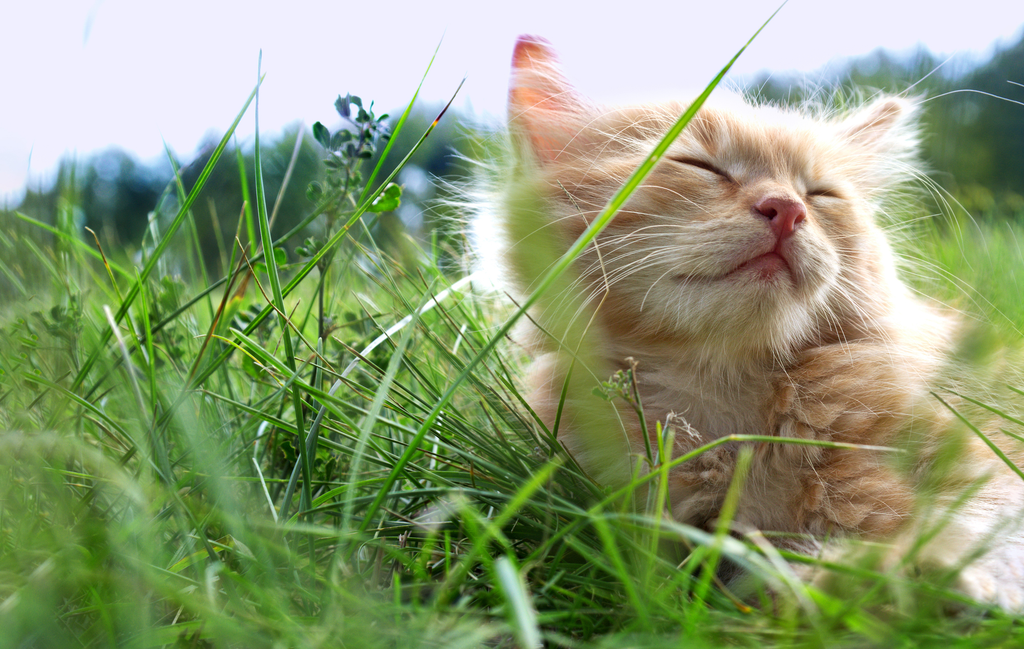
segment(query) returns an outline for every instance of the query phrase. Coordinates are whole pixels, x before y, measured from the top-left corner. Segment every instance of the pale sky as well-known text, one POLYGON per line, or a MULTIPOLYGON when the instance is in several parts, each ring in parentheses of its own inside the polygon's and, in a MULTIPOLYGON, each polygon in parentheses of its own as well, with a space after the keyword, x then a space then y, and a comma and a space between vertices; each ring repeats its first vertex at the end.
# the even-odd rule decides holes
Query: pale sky
MULTIPOLYGON (((266 80, 261 90, 261 132, 271 137, 290 122, 335 122, 333 99, 346 91, 376 101, 378 108, 395 112, 408 103, 437 45, 441 46, 420 98, 433 104, 447 99, 464 76, 468 77, 457 104, 494 123, 502 116, 512 44, 522 32, 544 36, 556 46, 569 76, 592 99, 606 101, 685 95, 704 86, 778 6, 777 0, 676 1, 630 0, 514 0, 500 3, 483 0, 293 0, 289 2, 206 0, 151 2, 144 0, 35 0, 31 2, 5 2, 0 10, 0 125, 0 203, 18 200, 26 184, 48 183, 60 156, 71 152, 82 158, 111 145, 121 146, 148 161, 162 155, 164 140, 182 158, 189 159, 207 132, 223 133, 255 84, 260 48, 266 80)), ((790 0, 733 69, 738 76, 763 70, 813 72, 840 58, 865 54, 880 47, 903 52, 922 43, 936 54, 955 55, 951 65, 984 58, 1000 40, 1007 44, 1019 36, 1024 20, 1024 5, 1011 0, 976 0, 922 8, 920 0, 790 0)), ((238 133, 243 141, 251 138, 254 128, 251 109, 238 133)))

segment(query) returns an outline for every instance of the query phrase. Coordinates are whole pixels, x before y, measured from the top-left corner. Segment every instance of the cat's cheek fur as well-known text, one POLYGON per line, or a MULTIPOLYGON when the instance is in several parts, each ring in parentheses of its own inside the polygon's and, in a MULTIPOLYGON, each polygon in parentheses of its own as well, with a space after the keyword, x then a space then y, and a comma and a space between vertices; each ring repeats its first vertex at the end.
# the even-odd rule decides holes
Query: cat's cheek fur
POLYGON ((633 226, 647 235, 631 237, 623 225, 613 221, 606 234, 577 262, 586 281, 587 294, 600 303, 606 319, 620 336, 683 342, 697 340, 713 343, 703 347, 710 354, 718 350, 721 363, 733 364, 742 356, 785 356, 793 347, 810 340, 821 323, 832 320, 829 295, 839 283, 841 260, 817 224, 809 221, 786 244, 787 265, 768 273, 742 264, 776 247, 775 237, 758 227, 747 210, 724 222, 688 223, 671 215, 633 226), (662 240, 655 246, 650 239, 662 240))

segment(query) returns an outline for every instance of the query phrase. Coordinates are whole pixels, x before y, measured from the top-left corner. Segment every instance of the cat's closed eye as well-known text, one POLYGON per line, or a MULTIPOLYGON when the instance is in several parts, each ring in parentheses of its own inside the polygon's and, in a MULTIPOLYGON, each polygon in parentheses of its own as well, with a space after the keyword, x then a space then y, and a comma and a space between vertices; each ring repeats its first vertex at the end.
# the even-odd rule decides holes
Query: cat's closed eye
POLYGON ((706 161, 701 159, 683 156, 669 156, 668 158, 676 163, 701 169, 717 175, 730 182, 734 182, 734 179, 726 172, 706 161))
POLYGON ((832 188, 826 187, 820 187, 818 188, 809 189, 805 194, 809 197, 821 197, 841 199, 843 198, 842 194, 838 191, 832 188))

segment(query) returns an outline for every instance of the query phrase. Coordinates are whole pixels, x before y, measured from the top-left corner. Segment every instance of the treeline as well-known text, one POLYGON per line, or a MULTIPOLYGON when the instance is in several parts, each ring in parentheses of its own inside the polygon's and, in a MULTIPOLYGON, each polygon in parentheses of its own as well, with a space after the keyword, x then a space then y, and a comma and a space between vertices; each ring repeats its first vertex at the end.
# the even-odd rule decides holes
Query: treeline
MULTIPOLYGON (((65 231, 70 227, 93 243, 93 232, 104 252, 113 258, 134 260, 140 251, 156 239, 178 211, 180 191, 189 192, 218 144, 211 138, 191 161, 174 160, 182 185, 178 188, 170 160, 146 165, 122 149, 110 148, 82 160, 65 160, 60 165, 55 183, 51 187, 29 189, 16 208, 0 213, 0 298, 11 292, 12 284, 28 284, 47 261, 40 250, 54 239, 14 215, 15 211, 65 231)), ((436 229, 455 237, 454 220, 445 216, 445 201, 437 201, 439 186, 433 179, 458 177, 464 167, 457 153, 473 150, 476 134, 456 112, 450 110, 400 173, 397 180, 404 188, 402 205, 396 212, 372 215, 374 240, 397 256, 415 253, 408 236, 425 236, 436 229)), ((251 145, 233 143, 222 156, 191 209, 195 231, 175 237, 185 246, 185 235, 197 240, 208 271, 222 273, 236 237, 247 247, 246 227, 239 227, 245 209, 255 209, 254 151, 251 145)), ((262 137, 261 159, 267 209, 274 211, 273 234, 277 236, 292 229, 314 209, 314 200, 306 194, 311 182, 323 179, 325 153, 308 129, 294 125, 275 137, 262 137)), ((413 113, 396 137, 378 182, 387 176, 412 148, 441 108, 429 105, 413 113)), ((189 278, 197 268, 184 260, 174 272, 189 278)), ((285 246, 290 257, 301 243, 302 236, 285 246)), ((366 170, 377 164, 376 156, 365 161, 366 170)))
MULTIPOLYGON (((976 218, 1024 218, 1024 73, 1024 37, 980 65, 953 69, 925 50, 899 57, 881 50, 854 61, 809 85, 798 79, 775 75, 750 80, 749 87, 766 99, 786 103, 800 102, 808 98, 866 96, 875 91, 906 93, 923 99, 924 157, 937 184, 951 192, 976 218)), ((170 161, 149 165, 114 147, 83 160, 64 162, 53 187, 29 190, 15 210, 47 223, 94 232, 107 254, 132 256, 145 244, 145 236, 158 236, 163 219, 177 212, 177 191, 170 161)), ((399 212, 376 217, 374 236, 400 256, 409 253, 408 236, 458 238, 458 227, 445 213, 445 202, 435 200, 445 184, 433 181, 470 173, 458 154, 472 154, 488 135, 477 131, 455 111, 449 112, 398 178, 406 191, 399 212)), ((253 150, 244 145, 222 157, 193 211, 197 238, 208 267, 220 271, 234 241, 247 192, 251 201, 255 185, 253 150)), ((275 138, 265 138, 261 154, 268 205, 278 204, 274 229, 277 234, 287 231, 307 215, 313 206, 306 194, 309 183, 324 176, 324 152, 308 130, 294 126, 275 138), (282 193, 281 187, 290 164, 293 175, 282 193)), ((392 166, 402 159, 435 117, 439 107, 426 107, 414 113, 396 141, 388 160, 392 166)), ((19 252, 18 235, 36 231, 8 213, 4 213, 0 253, 19 252)), ((184 190, 188 191, 214 150, 212 141, 190 162, 177 161, 184 190)), ((19 275, 26 282, 32 270, 15 253, 2 268, 0 296, 19 275)), ((458 241, 451 241, 451 250, 457 255, 458 241)))
POLYGON ((975 218, 1003 218, 1024 219, 1024 37, 1015 43, 998 49, 986 63, 974 66, 943 60, 923 49, 901 57, 882 50, 851 61, 848 66, 810 85, 782 74, 753 79, 749 85, 767 99, 784 103, 795 103, 810 99, 828 100, 831 93, 846 98, 856 95, 867 97, 872 92, 904 93, 921 100, 924 139, 923 158, 934 180, 953 195, 975 218))

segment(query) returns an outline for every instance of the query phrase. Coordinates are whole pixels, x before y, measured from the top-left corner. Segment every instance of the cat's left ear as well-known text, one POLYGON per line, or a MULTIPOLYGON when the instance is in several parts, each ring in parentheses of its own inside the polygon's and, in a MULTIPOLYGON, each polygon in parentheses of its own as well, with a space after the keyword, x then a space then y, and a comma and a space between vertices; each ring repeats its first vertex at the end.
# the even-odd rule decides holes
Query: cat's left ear
POLYGON ((585 111, 584 102, 563 74, 552 45, 542 38, 523 35, 517 40, 513 55, 508 107, 510 133, 517 146, 540 164, 553 162, 578 133, 581 116, 585 111))
POLYGON ((914 120, 916 105, 912 102, 900 97, 888 96, 879 99, 856 111, 841 122, 842 135, 851 142, 860 145, 869 152, 889 157, 901 158, 915 154, 918 144, 918 138, 914 120))

